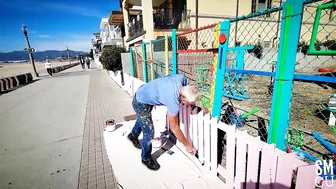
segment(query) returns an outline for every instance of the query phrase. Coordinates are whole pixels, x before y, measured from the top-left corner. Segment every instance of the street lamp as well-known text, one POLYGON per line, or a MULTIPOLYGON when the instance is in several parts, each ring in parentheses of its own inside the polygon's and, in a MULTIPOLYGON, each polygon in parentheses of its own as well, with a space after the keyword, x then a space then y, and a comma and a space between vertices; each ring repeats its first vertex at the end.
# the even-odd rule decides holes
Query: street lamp
POLYGON ((30 61, 33 67, 34 72, 36 77, 39 77, 38 73, 37 73, 34 61, 33 54, 31 53, 35 52, 35 49, 30 47, 30 45, 28 37, 27 27, 23 24, 22 25, 22 30, 24 34, 27 46, 28 47, 23 50, 27 53, 28 53, 30 61))
POLYGON ((69 56, 69 50, 67 46, 67 53, 69 64, 71 64, 69 56))

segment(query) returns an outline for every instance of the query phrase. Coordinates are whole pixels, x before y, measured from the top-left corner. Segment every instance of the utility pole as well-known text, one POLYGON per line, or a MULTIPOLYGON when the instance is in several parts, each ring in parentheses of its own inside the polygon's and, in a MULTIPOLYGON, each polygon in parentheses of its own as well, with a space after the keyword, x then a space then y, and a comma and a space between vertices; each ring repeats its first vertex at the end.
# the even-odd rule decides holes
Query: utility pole
MULTIPOLYGON (((199 15, 198 8, 198 0, 195 0, 195 11, 196 9, 195 13, 196 11, 195 15, 196 13, 195 29, 198 29, 198 16, 199 18, 198 13, 199 15)), ((198 49, 198 31, 196 31, 196 49, 198 49)))
POLYGON ((38 73, 37 73, 34 61, 33 55, 32 53, 36 51, 35 49, 30 47, 30 45, 28 37, 27 27, 23 24, 22 25, 22 30, 24 34, 27 46, 28 47, 23 50, 27 53, 28 53, 30 61, 33 67, 34 73, 36 77, 39 77, 38 73))
MULTIPOLYGON (((237 34, 238 26, 238 22, 236 22, 235 25, 235 46, 239 46, 237 44, 237 34)), ((236 4, 237 2, 236 7, 236 19, 239 15, 239 0, 237 0, 236 4)))
POLYGON ((67 46, 67 53, 69 64, 71 64, 69 56, 69 50, 67 46))

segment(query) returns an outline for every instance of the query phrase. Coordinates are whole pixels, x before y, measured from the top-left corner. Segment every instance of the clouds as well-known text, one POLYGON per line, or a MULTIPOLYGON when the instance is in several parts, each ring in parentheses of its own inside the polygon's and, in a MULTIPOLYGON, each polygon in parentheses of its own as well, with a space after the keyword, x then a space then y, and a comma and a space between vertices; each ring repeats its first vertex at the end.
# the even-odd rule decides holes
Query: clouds
POLYGON ((84 16, 101 18, 105 14, 97 10, 95 10, 91 8, 87 8, 77 5, 62 4, 54 3, 47 3, 43 4, 44 7, 60 11, 79 15, 84 16))
POLYGON ((40 40, 32 42, 32 44, 37 51, 52 50, 65 50, 67 47, 72 50, 85 51, 85 52, 90 51, 88 50, 92 48, 91 40, 91 36, 89 35, 75 34, 68 33, 70 34, 64 34, 60 36, 56 36, 51 38, 47 38, 46 40, 40 40))
MULTIPOLYGON (((55 33, 51 36, 43 34, 34 36, 31 36, 30 41, 31 47, 35 48, 37 51, 54 50, 66 50, 67 47, 72 50, 88 52, 92 47, 91 38, 93 36, 77 33, 55 33)), ((0 52, 9 52, 17 50, 21 51, 26 48, 26 44, 24 40, 20 39, 21 40, 12 40, 10 41, 0 40, 0 52)), ((1 40, 1 35, 0 38, 1 40)))
POLYGON ((34 47, 37 51, 52 50, 66 50, 67 48, 67 47, 72 50, 81 51, 86 51, 84 52, 90 51, 88 50, 92 48, 91 42, 88 40, 74 40, 70 41, 55 41, 37 42, 34 46, 34 47))
POLYGON ((50 35, 43 34, 41 35, 36 36, 39 38, 50 38, 50 35))
POLYGON ((106 16, 108 12, 106 13, 103 12, 97 9, 95 9, 91 6, 83 6, 83 3, 77 5, 72 3, 64 2, 58 2, 36 1, 27 1, 17 0, 15 1, 5 1, 1 3, 0 7, 8 8, 26 12, 35 12, 37 11, 42 12, 40 11, 47 12, 52 11, 56 12, 65 13, 83 16, 100 18, 106 16))

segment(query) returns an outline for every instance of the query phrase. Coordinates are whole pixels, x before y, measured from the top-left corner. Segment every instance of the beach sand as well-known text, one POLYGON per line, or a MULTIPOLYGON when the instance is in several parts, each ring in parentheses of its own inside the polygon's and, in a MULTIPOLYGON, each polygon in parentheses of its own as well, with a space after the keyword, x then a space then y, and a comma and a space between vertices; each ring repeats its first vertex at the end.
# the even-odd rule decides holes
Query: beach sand
MULTIPOLYGON (((31 64, 32 63, 1 63, 0 66, 0 78, 2 77, 6 77, 10 76, 17 75, 25 73, 33 73, 33 68, 31 64)), ((41 72, 45 72, 44 63, 46 62, 35 62, 36 69, 38 73, 41 72)), ((54 67, 65 65, 70 63, 67 61, 60 62, 55 61, 51 61, 54 67)), ((77 61, 72 61, 72 63, 77 63, 77 61)))

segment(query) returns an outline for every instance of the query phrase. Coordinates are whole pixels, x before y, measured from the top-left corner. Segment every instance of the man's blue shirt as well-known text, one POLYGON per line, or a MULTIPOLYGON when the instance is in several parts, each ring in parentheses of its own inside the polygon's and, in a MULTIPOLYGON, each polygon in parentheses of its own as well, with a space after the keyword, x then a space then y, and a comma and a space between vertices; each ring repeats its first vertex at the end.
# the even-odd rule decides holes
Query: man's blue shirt
POLYGON ((187 80, 183 74, 178 74, 172 75, 161 77, 151 81, 139 88, 136 94, 136 100, 142 103, 147 104, 158 106, 162 105, 167 107, 168 112, 173 115, 177 115, 179 111, 180 97, 180 90, 181 86, 187 86, 187 80))

